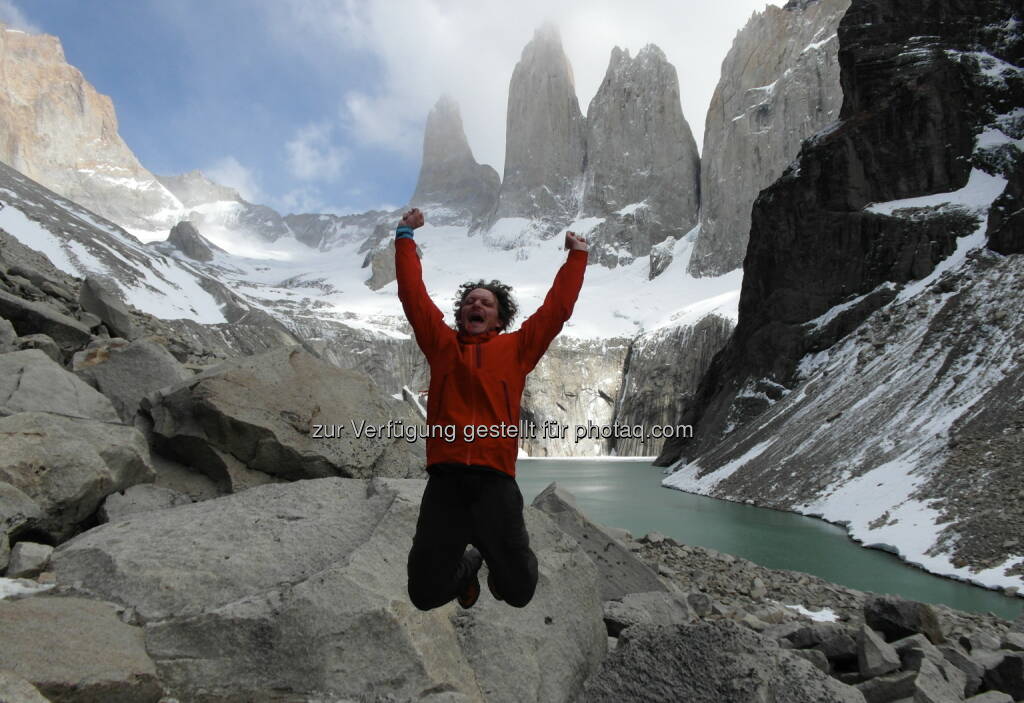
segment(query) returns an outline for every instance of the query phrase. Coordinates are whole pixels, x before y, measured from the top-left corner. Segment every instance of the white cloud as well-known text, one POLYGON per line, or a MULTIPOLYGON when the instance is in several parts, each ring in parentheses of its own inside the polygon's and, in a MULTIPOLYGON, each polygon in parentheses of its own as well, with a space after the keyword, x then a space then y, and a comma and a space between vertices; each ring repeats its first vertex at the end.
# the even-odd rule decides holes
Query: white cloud
POLYGON ((249 202, 258 203, 264 202, 266 198, 262 190, 258 184, 258 180, 254 172, 244 166, 233 156, 226 156, 202 169, 202 172, 214 182, 233 188, 238 191, 242 198, 249 202))
POLYGON ((0 0, 0 22, 7 25, 12 28, 24 31, 31 34, 42 34, 42 30, 28 20, 20 9, 14 6, 10 0, 0 0))
POLYGON ((332 140, 334 129, 329 123, 318 123, 304 126, 297 131, 294 138, 286 143, 287 161, 289 172, 298 179, 306 181, 322 181, 331 182, 337 180, 347 157, 346 150, 334 144, 332 140))
POLYGON ((617 0, 567 0, 553 4, 546 0, 521 0, 513 7, 503 0, 421 0, 360 2, 356 0, 287 0, 271 11, 279 42, 291 42, 294 49, 317 57, 328 66, 342 64, 356 52, 367 52, 380 73, 373 87, 346 91, 343 100, 344 126, 359 143, 390 148, 402 153, 418 152, 425 116, 438 97, 446 92, 458 99, 467 135, 477 160, 502 170, 508 85, 516 62, 538 26, 550 19, 560 28, 566 52, 572 62, 581 110, 585 112, 604 75, 612 47, 620 46, 634 53, 648 43, 656 43, 678 70, 683 111, 700 148, 706 111, 719 76, 721 64, 735 36, 755 10, 763 10, 767 0, 731 0, 725 3, 706 3, 699 0, 647 0, 628 4, 617 0))

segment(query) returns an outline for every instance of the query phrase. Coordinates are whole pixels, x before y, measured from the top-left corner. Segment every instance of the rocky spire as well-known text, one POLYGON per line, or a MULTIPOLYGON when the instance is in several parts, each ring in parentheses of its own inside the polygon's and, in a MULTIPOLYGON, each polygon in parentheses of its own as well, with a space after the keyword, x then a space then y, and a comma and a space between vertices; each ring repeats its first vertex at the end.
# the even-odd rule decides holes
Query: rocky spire
POLYGON ((161 211, 180 211, 182 204, 143 167, 119 135, 116 115, 110 98, 98 93, 79 70, 67 63, 59 40, 53 36, 29 34, 0 25, 0 160, 52 190, 121 225, 148 229, 153 225, 145 218, 161 211))
POLYGON ((473 155, 465 135, 458 105, 450 96, 442 96, 428 115, 423 144, 423 159, 416 189, 411 201, 415 205, 429 211, 433 222, 439 218, 446 223, 467 223, 493 211, 500 186, 499 176, 491 166, 478 164, 473 155))
POLYGON ((550 24, 537 30, 525 48, 514 70, 509 89, 504 173, 495 219, 506 217, 525 217, 543 221, 553 229, 571 220, 578 210, 577 193, 585 162, 585 120, 580 111, 571 66, 564 52, 558 30, 550 24))
POLYGON ((754 15, 736 37, 722 67, 722 72, 707 114, 702 155, 700 232, 689 267, 694 275, 718 275, 742 266, 749 236, 752 204, 761 190, 773 183, 796 157, 803 141, 838 119, 843 97, 839 82, 837 27, 851 0, 801 0, 781 8, 770 5, 754 15))
POLYGON ((625 251, 632 257, 648 255, 652 246, 670 237, 679 238, 696 225, 699 206, 700 159, 691 130, 682 113, 677 72, 657 46, 647 45, 632 59, 628 51, 614 47, 604 80, 589 106, 587 118, 587 164, 583 202, 583 214, 604 218, 604 222, 590 237, 595 244, 593 257, 606 265, 616 266, 625 251))

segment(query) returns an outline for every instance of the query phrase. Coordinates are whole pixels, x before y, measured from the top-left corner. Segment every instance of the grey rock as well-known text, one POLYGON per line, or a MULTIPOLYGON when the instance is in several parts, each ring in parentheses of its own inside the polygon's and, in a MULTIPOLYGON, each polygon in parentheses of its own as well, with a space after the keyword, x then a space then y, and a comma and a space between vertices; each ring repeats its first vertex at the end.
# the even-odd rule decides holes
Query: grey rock
POLYGON ((986 669, 983 679, 986 688, 1003 692, 1008 694, 1015 700, 1024 699, 1024 653, 1015 652, 1005 654, 995 665, 986 669))
POLYGON ((1011 631, 1004 635, 1001 644, 1002 649, 1021 652, 1024 651, 1024 633, 1011 631))
POLYGON ((24 412, 0 419, 0 432, 4 437, 4 451, 0 456, 0 482, 6 482, 35 504, 35 509, 22 505, 21 528, 41 531, 58 541, 67 538, 92 516, 105 496, 135 484, 153 480, 154 472, 149 463, 149 451, 142 434, 134 428, 92 420, 32 412, 24 412))
POLYGON ((468 224, 489 214, 495 206, 500 186, 499 176, 491 166, 477 164, 465 135, 458 105, 450 96, 442 96, 429 113, 425 127, 421 168, 411 204, 425 210, 430 221, 436 224, 468 224))
POLYGON ((918 633, 924 634, 934 645, 946 642, 935 611, 930 605, 889 595, 877 595, 866 600, 864 606, 865 623, 873 629, 883 634, 888 641, 896 640, 918 633))
POLYGON ((153 511, 189 504, 193 501, 186 495, 165 487, 147 483, 129 487, 122 493, 113 493, 105 499, 99 513, 100 522, 114 522, 138 513, 147 514, 153 511))
POLYGON ((976 695, 966 699, 966 703, 1013 703, 1013 698, 1005 693, 997 691, 989 691, 976 695))
POLYGON ((751 224, 751 207, 760 191, 776 180, 797 155, 804 140, 838 119, 844 95, 840 85, 838 26, 850 0, 824 0, 810 3, 789 3, 782 7, 769 6, 754 15, 737 35, 722 65, 721 76, 708 109, 705 126, 700 190, 701 198, 700 232, 689 267, 695 275, 715 276, 742 266, 751 224))
POLYGON ((79 294, 79 303, 83 309, 98 316, 108 328, 112 334, 130 340, 134 339, 139 336, 139 331, 132 314, 114 292, 117 288, 115 284, 105 282, 94 276, 87 276, 83 282, 79 294))
POLYGON ((963 672, 966 678, 964 692, 966 696, 971 696, 979 691, 984 673, 984 668, 974 661, 956 645, 945 644, 938 647, 939 651, 948 662, 963 672))
POLYGON ((692 592, 686 596, 689 607, 698 617, 704 617, 710 614, 712 610, 712 600, 707 594, 698 592, 692 592))
POLYGON ((513 609, 484 595, 472 610, 459 610, 452 604, 424 614, 413 609, 406 593, 406 563, 425 481, 386 479, 365 480, 330 478, 257 487, 239 494, 137 516, 95 528, 60 546, 52 559, 59 585, 133 607, 146 626, 147 647, 170 694, 182 700, 196 700, 200 690, 209 696, 261 700, 261 692, 283 688, 296 698, 362 699, 368 690, 380 698, 411 699, 428 689, 458 693, 472 700, 568 700, 605 655, 606 641, 594 566, 578 546, 540 512, 529 508, 524 513, 542 578, 534 600, 525 609, 513 609))
POLYGON ((63 349, 74 350, 85 346, 91 339, 89 328, 73 318, 63 314, 51 306, 40 302, 31 302, 0 290, 0 316, 8 319, 20 336, 39 333, 46 334, 56 341, 63 349))
POLYGON ((205 262, 212 261, 214 257, 213 250, 210 244, 199 232, 190 221, 181 221, 172 228, 166 241, 170 245, 179 250, 191 259, 205 262))
POLYGON ((808 661, 818 669, 826 673, 830 673, 831 667, 828 658, 821 651, 814 649, 792 649, 792 653, 808 661))
POLYGON ((914 682, 915 689, 913 698, 916 703, 958 703, 964 699, 964 676, 959 670, 955 670, 959 677, 947 679, 943 672, 931 662, 925 659, 914 682))
POLYGON ((38 349, 43 352, 56 363, 62 363, 62 353, 60 348, 52 338, 44 334, 30 334, 18 338, 16 342, 16 347, 18 350, 33 349, 38 349))
POLYGON ((149 393, 192 377, 192 373, 183 367, 164 346, 148 339, 140 339, 128 345, 100 344, 76 355, 74 368, 77 375, 110 399, 121 420, 127 423, 132 422, 142 399, 149 393))
POLYGON ((866 626, 861 626, 858 636, 858 667, 861 675, 866 678, 870 678, 886 674, 899 669, 901 664, 900 656, 894 648, 888 644, 870 628, 866 626))
POLYGON ((49 703, 48 699, 43 696, 30 682, 11 671, 0 670, 0 699, 6 703, 49 703))
POLYGON ((27 495, 4 480, 0 480, 0 570, 6 568, 10 554, 10 545, 9 536, 17 534, 23 526, 42 517, 43 513, 40 505, 27 495))
POLYGON ((664 701, 754 703, 791 703, 860 702, 865 699, 858 691, 831 678, 797 655, 779 648, 776 643, 731 622, 716 623, 705 622, 697 624, 663 627, 636 626, 624 632, 616 648, 603 663, 599 672, 586 682, 581 700, 597 702, 616 702, 629 700, 664 701))
POLYGON ((815 648, 821 651, 832 661, 856 661, 858 654, 858 648, 856 638, 856 630, 840 623, 822 622, 817 622, 804 626, 782 637, 787 640, 797 649, 815 648))
POLYGON ((5 577, 10 578, 34 578, 46 568, 53 550, 52 546, 30 542, 18 542, 12 549, 5 577))
POLYGON ((154 664, 146 652, 142 629, 122 623, 112 605, 80 598, 58 598, 37 596, 13 601, 0 601, 0 619, 4 624, 4 646, 0 651, 0 669, 10 670, 30 682, 47 698, 57 701, 101 701, 112 703, 156 703, 162 695, 154 664))
POLYGON ((578 542, 597 567, 600 577, 599 584, 602 600, 617 600, 630 593, 663 592, 668 590, 654 572, 600 526, 592 522, 576 507, 575 500, 571 494, 556 483, 552 483, 533 499, 532 506, 544 512, 567 534, 578 542))
POLYGON ((65 303, 72 304, 77 301, 77 297, 71 291, 64 287, 49 281, 44 281, 40 286, 41 290, 48 295, 52 297, 61 299, 65 303))
POLYGON ((94 314, 84 310, 79 310, 76 314, 76 318, 92 332, 96 333, 103 324, 102 320, 94 314))
POLYGON ((888 703, 903 699, 912 700, 915 692, 915 683, 918 673, 910 670, 910 672, 900 672, 870 679, 864 682, 856 684, 856 688, 862 693, 867 703, 888 703))
POLYGON ((584 215, 603 218, 604 222, 588 234, 592 260, 610 267, 631 263, 634 258, 649 255, 656 244, 681 238, 696 225, 700 199, 700 157, 689 126, 681 110, 676 70, 657 46, 647 45, 632 59, 628 51, 614 47, 605 76, 587 111, 587 164, 585 172, 582 211, 584 215))
POLYGON ((286 480, 332 476, 421 476, 425 460, 422 439, 410 444, 401 436, 356 436, 352 424, 385 425, 390 421, 402 421, 407 429, 419 422, 405 404, 387 397, 363 374, 332 366, 293 346, 231 361, 170 387, 155 392, 142 401, 143 410, 151 417, 157 450, 197 469, 226 486, 232 482, 225 456, 232 456, 248 469, 286 480), (326 426, 329 431, 319 438, 315 426, 326 426))
POLYGON ((522 217, 545 221, 549 235, 573 219, 578 209, 576 191, 582 177, 586 150, 585 120, 580 111, 571 67, 563 49, 558 31, 550 24, 537 30, 516 65, 509 86, 506 146, 503 176, 495 218, 522 217))
POLYGON ((902 660, 902 668, 910 670, 919 670, 922 661, 927 660, 938 666, 943 662, 945 658, 940 650, 935 646, 922 634, 915 634, 895 641, 891 644, 902 660))
POLYGON ((18 335, 10 321, 3 317, 0 317, 0 353, 4 353, 15 350, 15 342, 18 335))
POLYGON ((0 415, 24 412, 46 412, 74 417, 89 418, 105 422, 120 423, 120 419, 110 401, 94 389, 50 359, 42 350, 31 349, 0 355, 0 415))
POLYGON ((690 623, 694 618, 683 595, 658 591, 645 593, 631 593, 624 596, 619 600, 604 602, 604 620, 609 636, 618 637, 623 630, 634 625, 673 625, 690 623))

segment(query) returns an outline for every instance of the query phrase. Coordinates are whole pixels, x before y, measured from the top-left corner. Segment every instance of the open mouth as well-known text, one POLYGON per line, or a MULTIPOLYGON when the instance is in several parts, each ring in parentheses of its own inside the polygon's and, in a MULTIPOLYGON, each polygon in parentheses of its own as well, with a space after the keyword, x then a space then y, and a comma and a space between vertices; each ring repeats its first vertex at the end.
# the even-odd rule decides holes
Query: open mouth
POLYGON ((474 323, 484 323, 484 317, 479 314, 471 314, 469 317, 469 322, 474 323))

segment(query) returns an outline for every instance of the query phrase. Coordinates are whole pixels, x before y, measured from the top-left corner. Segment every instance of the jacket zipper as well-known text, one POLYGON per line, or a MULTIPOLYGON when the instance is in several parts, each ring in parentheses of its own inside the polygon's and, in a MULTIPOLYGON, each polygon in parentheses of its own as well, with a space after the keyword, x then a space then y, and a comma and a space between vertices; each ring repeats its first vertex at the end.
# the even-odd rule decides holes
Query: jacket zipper
MULTIPOLYGON (((477 391, 476 389, 477 383, 471 383, 471 421, 470 425, 475 428, 476 422, 476 400, 477 391)), ((475 343, 472 347, 475 358, 475 368, 481 369, 480 356, 480 345, 475 343)), ((472 466, 472 442, 466 442, 466 459, 465 463, 472 466)))

